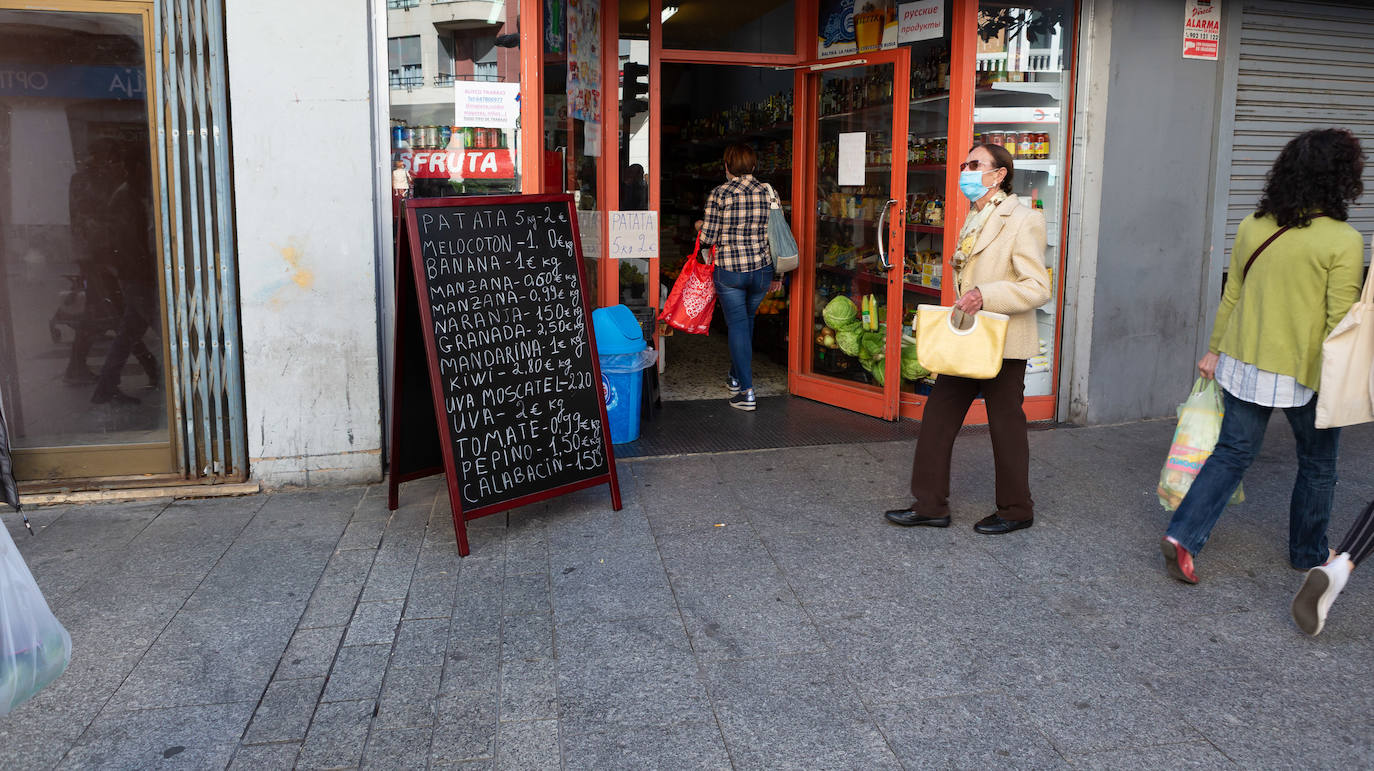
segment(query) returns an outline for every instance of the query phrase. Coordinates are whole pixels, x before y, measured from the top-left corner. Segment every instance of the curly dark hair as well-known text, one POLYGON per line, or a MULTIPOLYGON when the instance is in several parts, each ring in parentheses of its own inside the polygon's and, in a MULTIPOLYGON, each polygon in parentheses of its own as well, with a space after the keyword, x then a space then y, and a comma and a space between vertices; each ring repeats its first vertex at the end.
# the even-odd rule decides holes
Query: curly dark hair
POLYGON ((1323 215, 1342 221, 1347 220, 1349 203, 1360 197, 1364 190, 1361 178, 1364 166, 1365 155, 1358 139, 1349 130, 1332 128, 1306 131, 1288 142, 1267 174, 1265 187, 1256 211, 1256 215, 1273 215, 1281 226, 1305 227, 1317 216, 1323 215))

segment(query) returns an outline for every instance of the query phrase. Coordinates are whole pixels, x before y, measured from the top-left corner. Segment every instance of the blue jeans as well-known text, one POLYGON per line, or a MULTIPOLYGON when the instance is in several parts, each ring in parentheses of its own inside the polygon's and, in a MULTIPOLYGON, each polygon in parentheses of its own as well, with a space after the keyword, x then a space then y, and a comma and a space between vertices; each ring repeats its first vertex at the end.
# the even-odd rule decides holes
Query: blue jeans
MULTIPOLYGON (((1203 548, 1211 531, 1259 450, 1273 409, 1240 400, 1223 390, 1224 416, 1216 449, 1205 463, 1173 517, 1167 532, 1194 556, 1203 548)), ((1306 406, 1283 409, 1296 439, 1298 472, 1290 500, 1289 555, 1292 567, 1306 570, 1328 560, 1327 532, 1337 478, 1336 464, 1340 429, 1316 429, 1315 424, 1316 396, 1306 406)))
POLYGON ((730 376, 736 379, 743 390, 752 389, 752 343, 756 313, 773 279, 773 267, 769 267, 747 272, 736 272, 717 267, 714 272, 714 282, 718 300, 728 328, 728 344, 731 360, 730 376))

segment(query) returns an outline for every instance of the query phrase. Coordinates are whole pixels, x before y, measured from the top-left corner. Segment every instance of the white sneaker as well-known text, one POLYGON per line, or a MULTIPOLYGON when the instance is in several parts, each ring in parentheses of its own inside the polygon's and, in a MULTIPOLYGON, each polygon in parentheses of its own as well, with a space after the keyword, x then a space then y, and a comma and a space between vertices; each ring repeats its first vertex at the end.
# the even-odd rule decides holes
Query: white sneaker
POLYGON ((1291 610, 1293 619, 1305 633, 1315 636, 1321 632, 1332 604, 1344 587, 1353 568, 1348 554, 1343 553, 1324 564, 1309 570, 1302 586, 1292 602, 1291 610))

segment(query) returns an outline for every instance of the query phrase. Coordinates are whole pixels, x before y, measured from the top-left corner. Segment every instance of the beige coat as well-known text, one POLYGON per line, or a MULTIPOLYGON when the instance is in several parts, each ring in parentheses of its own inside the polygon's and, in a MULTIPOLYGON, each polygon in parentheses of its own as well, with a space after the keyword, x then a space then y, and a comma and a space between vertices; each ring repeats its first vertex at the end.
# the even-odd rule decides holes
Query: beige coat
POLYGON ((1051 299, 1050 280, 1044 264, 1047 242, 1045 217, 1041 212, 1027 207, 1013 194, 1001 203, 984 227, 963 270, 956 274, 956 297, 976 287, 982 295, 984 310, 1010 316, 1004 357, 1011 359, 1027 359, 1039 354, 1039 336, 1035 310, 1051 299))

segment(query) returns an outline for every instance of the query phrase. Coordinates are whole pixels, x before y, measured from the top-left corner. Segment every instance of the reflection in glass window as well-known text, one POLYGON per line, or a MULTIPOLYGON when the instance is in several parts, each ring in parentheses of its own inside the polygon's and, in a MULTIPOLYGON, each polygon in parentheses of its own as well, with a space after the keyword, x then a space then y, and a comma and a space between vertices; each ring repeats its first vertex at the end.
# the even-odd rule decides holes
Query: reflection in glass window
POLYGON ((389 83, 392 88, 409 88, 423 85, 423 79, 421 57, 421 39, 419 35, 388 39, 388 61, 389 83))
POLYGON ((519 119, 520 55, 518 29, 519 3, 427 2, 408 9, 388 10, 389 53, 393 190, 402 195, 426 197, 518 192, 520 188, 519 119), (458 118, 464 99, 499 100, 508 108, 497 118, 467 121, 458 118), (472 90, 480 85, 480 95, 472 90))

